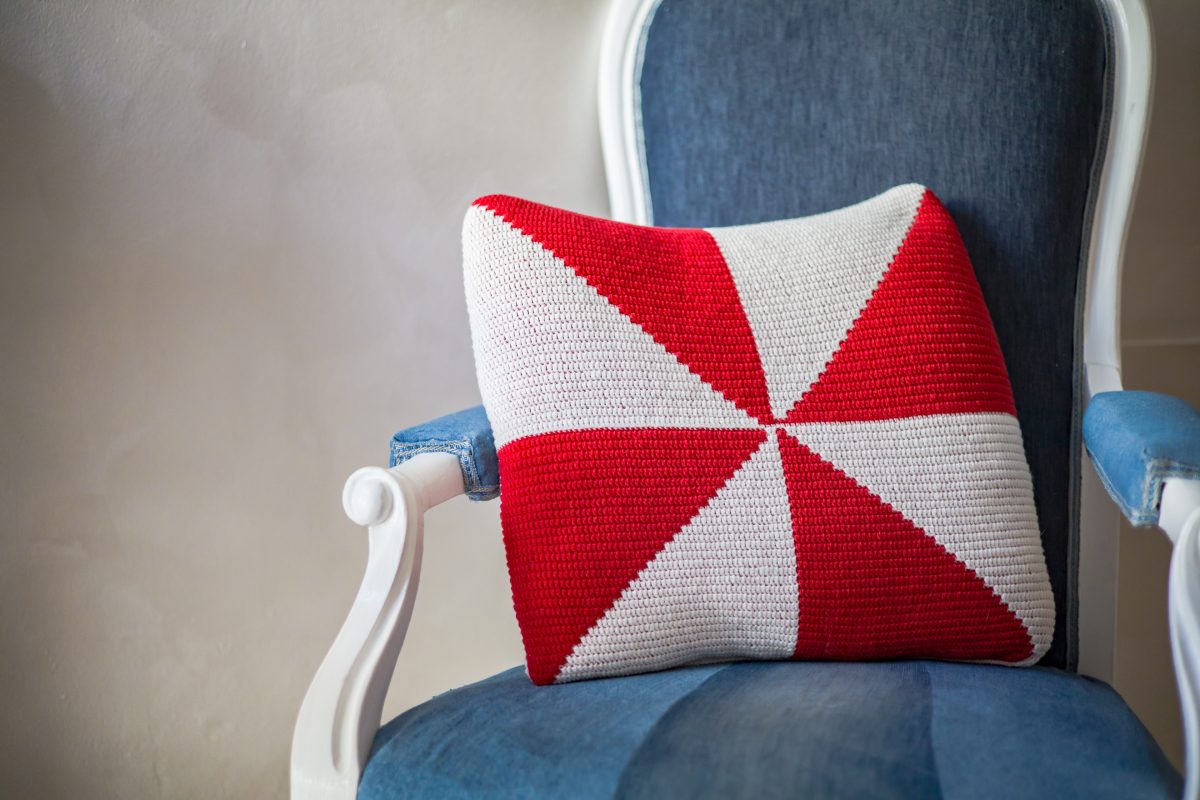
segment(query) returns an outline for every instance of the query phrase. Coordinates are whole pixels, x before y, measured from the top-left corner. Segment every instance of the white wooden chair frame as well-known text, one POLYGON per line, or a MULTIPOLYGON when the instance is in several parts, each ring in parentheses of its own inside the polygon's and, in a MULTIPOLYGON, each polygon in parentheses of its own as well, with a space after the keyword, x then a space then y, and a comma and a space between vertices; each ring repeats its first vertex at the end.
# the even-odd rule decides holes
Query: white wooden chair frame
MULTIPOLYGON (((425 511, 464 492, 459 463, 452 454, 421 454, 393 469, 368 467, 351 474, 343 493, 344 510, 353 521, 369 528, 369 555, 365 575, 348 617, 308 689, 295 727, 291 761, 292 798, 352 799, 381 720, 384 700, 408 625, 419 578, 425 511)), ((1083 348, 1088 394, 1121 389, 1119 323, 1119 303, 1123 252, 1148 118, 1152 78, 1152 47, 1148 17, 1142 0, 1103 0, 1114 34, 1114 85, 1112 117, 1091 229, 1083 348)), ((599 67, 599 117, 612 213, 614 219, 643 224, 649 223, 649 197, 639 115, 639 82, 644 32, 661 0, 615 0, 606 25, 599 67)), ((1200 481, 1172 479, 1163 490, 1159 525, 1174 543, 1169 582, 1170 628, 1186 734, 1186 798, 1197 799, 1200 753, 1197 707, 1200 695, 1200 481)), ((1113 668, 1119 514, 1084 456, 1081 500, 1079 566, 1079 671, 1112 682, 1113 668)))

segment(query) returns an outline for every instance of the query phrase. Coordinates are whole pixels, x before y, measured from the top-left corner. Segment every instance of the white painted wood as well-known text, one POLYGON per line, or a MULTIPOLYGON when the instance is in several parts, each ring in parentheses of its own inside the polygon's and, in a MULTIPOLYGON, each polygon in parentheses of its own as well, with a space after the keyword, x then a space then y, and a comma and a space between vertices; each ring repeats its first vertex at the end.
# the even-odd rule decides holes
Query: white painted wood
MULTIPOLYGON (((1153 68, 1153 47, 1148 16, 1142 0, 1103 0, 1114 33, 1111 63, 1113 86, 1111 121, 1092 221, 1088 254, 1083 353, 1088 395, 1121 389, 1120 294, 1124 249, 1137 184, 1150 109, 1153 68)), ((1111 682, 1114 674, 1117 568, 1120 522, 1120 512, 1103 491, 1086 455, 1081 468, 1078 588, 1079 672, 1111 682)))
POLYGON ((302 705, 294 731, 291 762, 291 795, 294 800, 348 800, 356 796, 359 778, 380 723, 384 699, 410 619, 420 572, 424 513, 428 509, 464 491, 460 465, 455 455, 427 452, 391 470, 373 467, 363 468, 350 475, 343 492, 343 504, 348 516, 359 525, 369 526, 369 559, 363 581, 347 618, 309 688, 302 705))
POLYGON ((1191 524, 1200 522, 1195 516, 1200 510, 1200 480, 1194 479, 1172 478, 1165 481, 1160 502, 1160 509, 1158 525, 1169 537, 1177 547, 1184 533, 1191 524))
MULTIPOLYGON (((1148 119, 1152 78, 1152 44, 1148 17, 1142 0, 1099 0, 1110 20, 1113 33, 1112 73, 1114 82, 1112 111, 1091 227, 1088 255, 1083 351, 1087 395, 1120 389, 1119 297, 1123 252, 1148 119)), ((598 96, 601 133, 613 219, 650 225, 652 216, 640 120, 640 76, 646 31, 661 0, 615 0, 602 44, 598 96)), ((1084 456, 1081 468, 1078 590, 1079 672, 1111 682, 1113 678, 1119 515, 1084 456)))
POLYGON ((1159 525, 1174 542, 1169 575, 1169 614, 1171 642, 1185 733, 1185 799, 1194 800, 1200 796, 1200 480, 1167 479, 1161 497, 1159 525))
POLYGON ((1149 118, 1153 75, 1153 45, 1148 15, 1142 0, 1105 0, 1113 31, 1114 49, 1112 56, 1113 91, 1112 112, 1104 166, 1100 176, 1100 187, 1092 221, 1085 315, 1084 359, 1091 393, 1120 389, 1121 344, 1119 306, 1124 250, 1149 118))
POLYGON ((644 35, 661 0, 614 0, 607 21, 601 48, 598 76, 598 95, 600 130, 610 201, 610 212, 613 219, 638 224, 651 224, 649 193, 640 121, 640 73, 645 41, 644 35))

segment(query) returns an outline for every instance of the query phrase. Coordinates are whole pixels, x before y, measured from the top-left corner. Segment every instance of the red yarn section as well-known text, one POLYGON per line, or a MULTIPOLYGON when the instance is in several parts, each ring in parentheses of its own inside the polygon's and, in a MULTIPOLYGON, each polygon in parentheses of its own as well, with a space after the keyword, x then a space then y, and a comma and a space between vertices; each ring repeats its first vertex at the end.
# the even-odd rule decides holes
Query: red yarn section
POLYGON ((502 484, 501 519, 516 614, 520 625, 531 679, 538 684, 552 683, 573 648, 652 558, 693 517, 767 437, 763 430, 607 429, 552 433, 515 440, 498 451, 502 484))
POLYGON ((781 430, 777 431, 792 513, 799 591, 799 626, 794 659, 875 660, 914 657, 967 660, 1022 661, 1031 655, 1033 645, 1022 623, 983 580, 928 535, 865 488, 781 430))
POLYGON ((501 194, 476 199, 475 204, 488 208, 560 258, 595 289, 698 376, 747 413, 767 424, 773 419, 757 345, 727 265, 712 235, 701 229, 672 229, 638 226, 577 214, 501 194))
POLYGON ((952 218, 935 195, 926 190, 915 219, 891 266, 820 377, 787 415, 787 422, 865 421, 948 413, 993 412, 1016 413, 1010 382, 993 326, 967 253, 952 218))

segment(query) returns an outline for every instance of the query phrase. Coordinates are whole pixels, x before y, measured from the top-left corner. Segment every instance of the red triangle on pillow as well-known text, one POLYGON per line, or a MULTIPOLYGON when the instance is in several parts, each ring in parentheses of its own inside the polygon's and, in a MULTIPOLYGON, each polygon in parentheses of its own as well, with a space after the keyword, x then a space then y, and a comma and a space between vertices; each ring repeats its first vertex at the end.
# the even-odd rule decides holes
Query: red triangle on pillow
POLYGON ((914 222, 888 270, 819 378, 787 415, 786 422, 863 421, 948 413, 997 412, 1016 414, 1009 378, 984 299, 966 251, 952 218, 937 198, 926 189, 914 222))
POLYGON ((799 624, 795 659, 872 660, 913 657, 1020 662, 1030 657, 1034 648, 1022 621, 982 579, 919 528, 866 489, 780 429, 777 433, 792 512, 799 591, 799 624))
POLYGON ((573 648, 661 548, 681 530, 766 439, 762 429, 728 430, 637 428, 556 432, 514 440, 499 451, 500 473, 504 488, 501 503, 502 524, 516 614, 521 626, 530 677, 537 684, 552 683, 573 648))
POLYGON ((488 208, 554 254, 694 373, 747 413, 765 423, 773 421, 765 378, 753 332, 744 311, 733 279, 713 235, 701 229, 672 229, 635 226, 568 212, 502 194, 477 199, 475 204, 488 208))

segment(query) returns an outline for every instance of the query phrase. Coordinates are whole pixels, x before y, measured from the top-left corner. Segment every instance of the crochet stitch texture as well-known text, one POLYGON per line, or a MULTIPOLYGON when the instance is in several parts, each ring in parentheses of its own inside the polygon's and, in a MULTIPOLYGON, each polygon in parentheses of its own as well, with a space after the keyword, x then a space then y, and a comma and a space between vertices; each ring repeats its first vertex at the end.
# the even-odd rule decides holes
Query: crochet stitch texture
POLYGON ((923 186, 908 184, 846 209, 801 219, 716 229, 661 229, 611 222, 500 195, 481 198, 467 211, 463 233, 466 288, 480 387, 499 451, 501 516, 514 602, 532 681, 541 684, 662 669, 697 661, 785 658, 863 660, 921 657, 1030 665, 1045 653, 1053 635, 1054 608, 1009 378, 984 300, 957 229, 939 200, 923 186))

